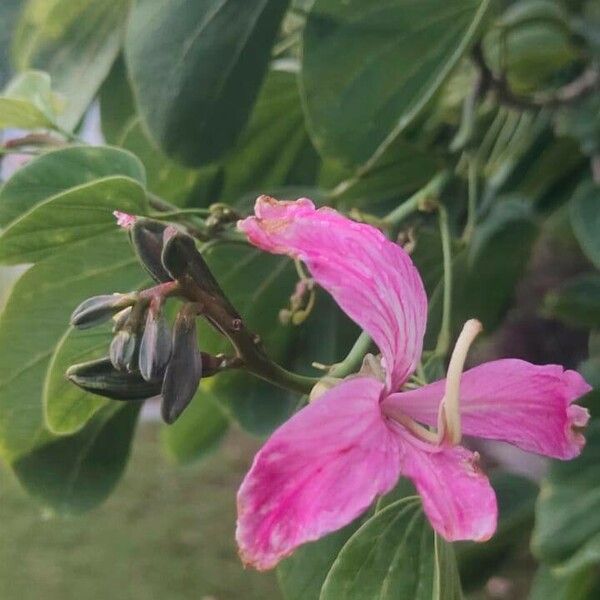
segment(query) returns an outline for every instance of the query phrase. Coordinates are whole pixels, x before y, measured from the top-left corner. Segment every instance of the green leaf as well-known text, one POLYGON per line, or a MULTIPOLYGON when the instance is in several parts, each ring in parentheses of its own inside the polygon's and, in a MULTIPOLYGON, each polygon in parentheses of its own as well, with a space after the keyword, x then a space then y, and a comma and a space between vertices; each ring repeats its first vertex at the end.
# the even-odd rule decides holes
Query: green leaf
POLYGON ((130 0, 34 0, 29 0, 22 15, 15 37, 13 49, 16 65, 20 70, 34 68, 49 72, 56 91, 63 95, 65 103, 58 121, 65 127, 72 128, 77 124, 90 104, 108 73, 119 51, 130 0))
POLYGON ((36 157, 21 168, 7 181, 0 191, 0 226, 7 225, 41 202, 77 186, 88 184, 100 178, 119 175, 132 178, 143 185, 145 181, 144 169, 139 160, 129 152, 109 146, 74 146, 48 152, 36 157))
POLYGON ((597 572, 591 569, 584 572, 580 572, 569 576, 559 576, 552 570, 545 566, 541 566, 538 570, 533 581, 528 600, 594 600, 600 596, 600 579, 597 572))
POLYGON ((122 147, 135 154, 142 162, 145 168, 148 180, 147 185, 149 190, 179 205, 186 205, 191 194, 195 192, 195 196, 200 195, 199 191, 204 185, 210 191, 212 177, 214 176, 215 168, 211 166, 201 170, 193 170, 182 166, 168 158, 152 144, 142 127, 139 118, 134 118, 125 129, 118 143, 122 147))
POLYGON ((324 155, 334 157, 349 165, 360 165, 380 155, 395 138, 412 123, 443 83, 473 40, 490 4, 489 0, 401 0, 391 3, 387 0, 360 1, 316 0, 309 15, 303 38, 303 57, 301 80, 306 109, 316 145, 324 155))
POLYGON ((345 527, 318 540, 304 545, 295 551, 293 555, 281 562, 277 569, 278 580, 285 600, 319 600, 321 589, 329 571, 339 553, 348 540, 364 522, 364 518, 360 517, 345 527))
POLYGON ((339 202, 341 207, 362 207, 371 211, 384 201, 392 199, 396 201, 404 198, 422 187, 440 170, 442 163, 431 150, 424 148, 401 137, 397 137, 386 149, 365 175, 355 178, 352 170, 343 169, 343 180, 335 186, 331 194, 339 202))
POLYGON ((98 328, 81 331, 77 331, 70 326, 57 344, 47 370, 43 393, 44 415, 46 425, 51 432, 58 435, 65 435, 74 433, 83 427, 95 413, 108 403, 106 399, 86 393, 78 387, 69 382, 65 375, 66 370, 72 365, 106 356, 111 337, 109 331, 105 328, 98 328))
POLYGON ((132 253, 126 234, 120 230, 103 236, 101 244, 96 237, 80 241, 57 253, 30 268, 15 285, 0 319, 0 453, 10 461, 50 438, 44 423, 43 393, 47 370, 53 354, 69 326, 69 318, 73 308, 86 298, 113 290, 131 290, 145 277, 132 253))
POLYGON ((460 584, 451 545, 443 542, 435 535, 423 513, 419 500, 409 498, 397 502, 375 514, 353 535, 341 550, 326 579, 320 596, 321 600, 358 599, 430 600, 461 599, 460 584))
POLYGON ((116 227, 113 210, 142 215, 147 212, 145 191, 134 179, 118 176, 101 179, 75 187, 51 197, 35 206, 12 222, 0 235, 0 260, 6 264, 34 262, 49 255, 58 248, 64 248, 81 240, 96 239, 112 231, 116 227))
POLYGON ((563 574, 581 569, 587 565, 600 563, 600 421, 594 419, 585 432, 587 443, 580 457, 573 461, 553 463, 549 474, 542 483, 541 490, 536 509, 536 522, 532 539, 532 549, 537 558, 555 567, 560 566, 563 574))
POLYGON ((162 442, 168 456, 178 464, 182 465, 189 464, 205 456, 216 447, 228 429, 229 421, 216 401, 206 389, 203 384, 192 401, 176 422, 162 430, 162 442))
POLYGON ((95 416, 85 428, 72 436, 60 437, 43 445, 15 461, 12 466, 20 482, 29 493, 57 513, 63 515, 79 514, 94 508, 110 494, 123 473, 128 457, 139 410, 139 404, 128 404, 124 406, 108 406, 95 416))
POLYGON ((297 184, 314 184, 314 167, 312 177, 297 177, 294 168, 304 160, 311 163, 316 167, 318 160, 306 131, 295 74, 280 70, 272 70, 268 74, 260 93, 248 124, 225 163, 225 182, 221 197, 224 202, 238 199, 241 195, 252 191, 262 193, 277 186, 297 184))
POLYGON ((600 269, 600 237, 598 233, 600 230, 600 187, 591 180, 587 180, 580 184, 576 190, 569 204, 571 224, 576 237, 583 251, 596 267, 600 269))
POLYGON ((600 274, 594 273, 580 275, 568 281, 556 290, 551 292, 545 297, 544 308, 551 315, 573 325, 581 327, 600 327, 600 274))
POLYGON ((130 18, 125 45, 126 57, 139 111, 147 128, 166 154, 190 165, 199 165, 222 157, 232 146, 245 124, 267 68, 271 48, 288 4, 288 0, 247 0, 241 3, 233 0, 177 0, 166 3, 161 0, 135 0, 130 18))
POLYGON ((16 76, 8 85, 0 98, 0 129, 12 127, 25 129, 54 128, 54 105, 49 76, 45 73, 34 71, 30 71, 16 76))
POLYGON ((12 71, 10 63, 10 49, 15 26, 22 7, 22 0, 3 0, 0 6, 0 88, 4 85, 12 75, 12 71))

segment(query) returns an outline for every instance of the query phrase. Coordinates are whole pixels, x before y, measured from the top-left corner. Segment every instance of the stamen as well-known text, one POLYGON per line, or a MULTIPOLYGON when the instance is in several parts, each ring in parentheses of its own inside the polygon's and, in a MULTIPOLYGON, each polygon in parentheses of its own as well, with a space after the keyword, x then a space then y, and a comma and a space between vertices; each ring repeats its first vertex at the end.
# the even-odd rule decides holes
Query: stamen
POLYGON ((474 318, 466 322, 458 338, 450 359, 447 375, 444 396, 440 404, 438 415, 438 434, 441 440, 445 439, 453 445, 459 444, 462 436, 460 408, 460 381, 468 351, 476 337, 483 329, 481 322, 474 318))

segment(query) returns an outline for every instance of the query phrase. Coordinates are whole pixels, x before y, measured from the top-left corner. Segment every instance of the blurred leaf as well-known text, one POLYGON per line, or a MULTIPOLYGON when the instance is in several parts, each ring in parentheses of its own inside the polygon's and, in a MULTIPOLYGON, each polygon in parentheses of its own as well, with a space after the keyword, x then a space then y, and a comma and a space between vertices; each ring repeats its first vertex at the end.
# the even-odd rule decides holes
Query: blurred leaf
POLYGON ((77 186, 84 185, 105 177, 120 175, 145 183, 145 176, 143 167, 139 160, 129 152, 111 147, 74 146, 47 152, 29 162, 15 173, 0 190, 0 225, 6 226, 41 202, 77 186))
POLYGON ((29 71, 16 76, 7 86, 0 97, 0 129, 12 127, 24 129, 53 128, 55 120, 53 97, 49 75, 38 71, 29 71))
POLYGON ((119 51, 129 4, 128 0, 33 0, 28 0, 15 35, 13 50, 17 69, 35 68, 48 72, 57 91, 63 95, 65 102, 64 109, 59 116, 59 123, 68 128, 72 128, 78 123, 90 104, 111 67, 119 51))
POLYGON ((281 20, 288 4, 287 0, 247 0, 242 3, 230 0, 179 0, 166 3, 161 0, 136 0, 130 17, 125 46, 126 56, 140 114, 153 137, 168 155, 190 165, 200 165, 222 157, 232 146, 245 124, 267 68, 271 49, 281 20))
POLYGON ((398 136, 389 145, 367 173, 355 179, 353 170, 342 169, 337 179, 342 181, 337 184, 332 193, 341 208, 363 207, 370 211, 383 201, 393 199, 397 201, 423 187, 442 167, 442 161, 430 150, 408 141, 398 136))
POLYGON ((106 140, 112 144, 119 144, 126 129, 137 119, 133 94, 130 83, 127 78, 127 71, 124 58, 121 54, 113 64, 110 72, 100 88, 99 95, 101 130, 106 140))
POLYGON ((562 574, 574 572, 588 565, 600 563, 600 421, 592 420, 585 433, 587 443, 580 457, 573 461, 565 462, 554 462, 548 475, 542 483, 540 496, 536 508, 536 522, 532 539, 532 550, 537 558, 554 567, 560 566, 562 574))
POLYGON ((498 500, 499 510, 499 518, 498 527, 493 537, 488 542, 460 542, 454 545, 456 551, 462 583, 467 592, 483 585, 498 570, 500 565, 528 539, 534 521, 534 504, 539 490, 535 483, 521 476, 501 472, 491 475, 491 481, 498 500))
POLYGON ((109 329, 103 327, 79 331, 69 327, 56 346, 47 370, 43 393, 43 401, 45 412, 45 424, 52 433, 59 435, 72 434, 82 428, 96 412, 109 402, 105 399, 85 392, 70 382, 65 376, 66 370, 73 365, 106 356, 111 337, 109 329))
POLYGON ((418 499, 403 499, 374 514, 345 544, 330 570, 321 592, 321 600, 356 599, 396 599, 425 600, 458 599, 462 597, 452 546, 437 538, 424 515, 418 499))
POLYGON ((261 193, 276 186, 288 184, 314 184, 314 167, 312 177, 293 179, 294 169, 306 154, 312 154, 312 162, 316 168, 318 159, 306 131, 295 74, 279 70, 271 70, 266 78, 248 123, 225 164, 225 181, 222 197, 223 201, 236 201, 241 194, 251 191, 261 193))
POLYGON ((19 17, 21 9, 25 0, 3 0, 0 6, 0 88, 6 83, 12 75, 12 69, 10 63, 10 49, 12 42, 12 38, 17 20, 19 17))
POLYGON ((387 147, 419 114, 443 83, 476 35, 490 3, 476 0, 423 0, 419 2, 399 0, 391 4, 383 0, 374 0, 368 3, 355 0, 341 3, 336 0, 316 0, 310 12, 304 33, 301 78, 306 110, 316 145, 324 155, 334 157, 349 165, 363 164, 387 147))
POLYGON ((49 255, 58 248, 64 249, 68 246, 85 239, 97 239, 116 228, 113 210, 140 215, 147 213, 145 190, 135 180, 120 176, 115 176, 101 179, 75 187, 51 197, 35 206, 10 224, 0 235, 0 260, 6 264, 34 262, 49 255))
POLYGON ((551 292, 545 297, 544 308, 550 315, 573 325, 583 327, 600 327, 600 274, 583 274, 568 281, 557 289, 551 292))
POLYGON ((600 187, 591 180, 586 180, 579 185, 570 201, 569 207, 571 223, 576 237, 583 251, 596 267, 600 269, 600 187))
MULTIPOLYGON (((538 228, 532 216, 531 208, 522 202, 506 200, 495 205, 487 219, 478 225, 469 248, 458 252, 453 258, 452 330, 456 334, 467 319, 477 318, 483 323, 485 332, 493 331, 499 324, 511 304, 517 284, 524 272, 538 228)), ((433 347, 440 326, 443 295, 443 281, 441 279, 430 300, 426 342, 427 349, 433 347)))
POLYGON ((594 600, 600 596, 600 579, 597 573, 592 570, 582 572, 569 576, 559 576, 552 570, 545 566, 540 566, 533 581, 528 600, 594 600))
POLYGON ((364 518, 360 517, 345 527, 318 540, 304 545, 295 551, 293 555, 281 562, 277 569, 278 580, 285 600, 319 600, 322 586, 335 560, 345 544, 364 522, 364 518))
MULTIPOLYGON (((147 175, 147 185, 149 190, 177 205, 186 206, 193 191, 206 185, 207 190, 211 187, 212 181, 216 176, 217 168, 213 166, 208 166, 202 169, 193 170, 182 166, 168 158, 152 144, 141 125, 139 117, 129 122, 119 141, 119 145, 136 155, 143 162, 147 175)), ((198 202, 192 203, 197 206, 202 204, 198 202)))
POLYGON ((189 464, 201 458, 214 449, 227 431, 229 425, 229 421, 216 401, 207 390, 203 384, 189 405, 175 423, 163 428, 161 438, 168 456, 181 465, 189 464))
POLYGON ((117 230, 102 237, 102 244, 95 237, 79 241, 30 268, 15 285, 0 319, 0 453, 10 461, 49 439, 44 423, 43 391, 47 370, 53 354, 69 326, 69 318, 73 308, 86 298, 112 290, 131 290, 145 276, 132 255, 126 233, 117 230))
POLYGON ((79 514, 94 508, 108 496, 120 478, 126 465, 139 410, 139 404, 109 405, 93 417, 85 428, 71 436, 61 437, 47 443, 15 461, 12 466, 20 482, 30 494, 59 514, 66 515, 79 514))

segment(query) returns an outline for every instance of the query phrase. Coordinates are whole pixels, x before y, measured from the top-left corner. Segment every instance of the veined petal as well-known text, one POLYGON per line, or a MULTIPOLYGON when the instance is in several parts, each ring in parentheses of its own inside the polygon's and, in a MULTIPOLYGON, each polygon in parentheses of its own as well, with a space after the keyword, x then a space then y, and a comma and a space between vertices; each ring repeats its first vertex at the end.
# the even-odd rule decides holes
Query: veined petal
MULTIPOLYGON (((579 454, 585 442, 584 436, 576 429, 586 425, 590 415, 586 409, 572 403, 592 389, 577 372, 564 369, 557 365, 538 366, 518 359, 504 359, 486 363, 469 370, 462 375, 460 386, 460 406, 463 434, 509 442, 525 450, 561 459, 571 459, 579 454)), ((388 396, 383 403, 384 410, 397 410, 422 423, 435 426, 437 422, 438 407, 444 392, 445 379, 417 389, 388 396)))
POLYGON ((390 490, 399 477, 399 447, 394 433, 387 426, 380 413, 379 400, 384 385, 373 378, 363 377, 346 380, 300 411, 275 432, 259 452, 238 493, 238 519, 236 537, 243 561, 261 570, 271 568, 301 544, 316 539, 349 523, 363 512, 377 496, 390 490))
POLYGON ((413 372, 420 357, 426 322, 427 300, 422 281, 408 254, 398 245, 389 241, 379 230, 369 225, 352 221, 330 208, 316 209, 310 200, 302 199, 292 202, 281 202, 262 195, 256 203, 254 216, 239 222, 238 227, 246 233, 253 244, 269 252, 289 255, 305 262, 315 280, 331 294, 344 311, 370 335, 381 350, 385 362, 388 390, 395 389, 413 372))
POLYGON ((450 447, 440 447, 437 452, 429 452, 423 448, 422 444, 413 444, 408 433, 403 436, 401 463, 401 473, 412 480, 422 500, 424 510, 434 529, 448 541, 470 540, 477 541, 485 541, 495 533, 497 522, 497 504, 496 497, 487 477, 477 467, 478 455, 460 446, 450 447))

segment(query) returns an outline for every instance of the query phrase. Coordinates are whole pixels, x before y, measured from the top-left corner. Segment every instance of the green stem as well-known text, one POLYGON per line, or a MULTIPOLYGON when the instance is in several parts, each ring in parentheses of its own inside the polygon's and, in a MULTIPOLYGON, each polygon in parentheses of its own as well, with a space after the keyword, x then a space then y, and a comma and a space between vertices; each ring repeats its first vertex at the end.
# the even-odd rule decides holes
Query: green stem
POLYGON ((396 226, 412 213, 418 210, 430 200, 436 201, 450 177, 450 171, 444 170, 435 175, 427 184, 386 216, 384 217, 383 222, 388 225, 392 226, 396 226))
POLYGON ((210 214, 209 208, 185 208, 183 209, 178 209, 170 211, 157 211, 156 213, 152 213, 150 216, 154 218, 161 219, 175 218, 180 216, 193 215, 206 216, 210 214))
POLYGON ((451 237, 447 211, 444 205, 440 204, 438 208, 439 226, 442 245, 444 274, 443 279, 444 286, 443 293, 443 298, 442 321, 435 351, 438 355, 446 355, 449 349, 451 333, 451 313, 452 291, 452 270, 451 237))
POLYGON ((338 377, 342 378, 358 370, 365 355, 368 351, 372 341, 369 335, 363 331, 358 337, 350 351, 344 359, 344 360, 334 365, 327 374, 332 377, 338 377))

